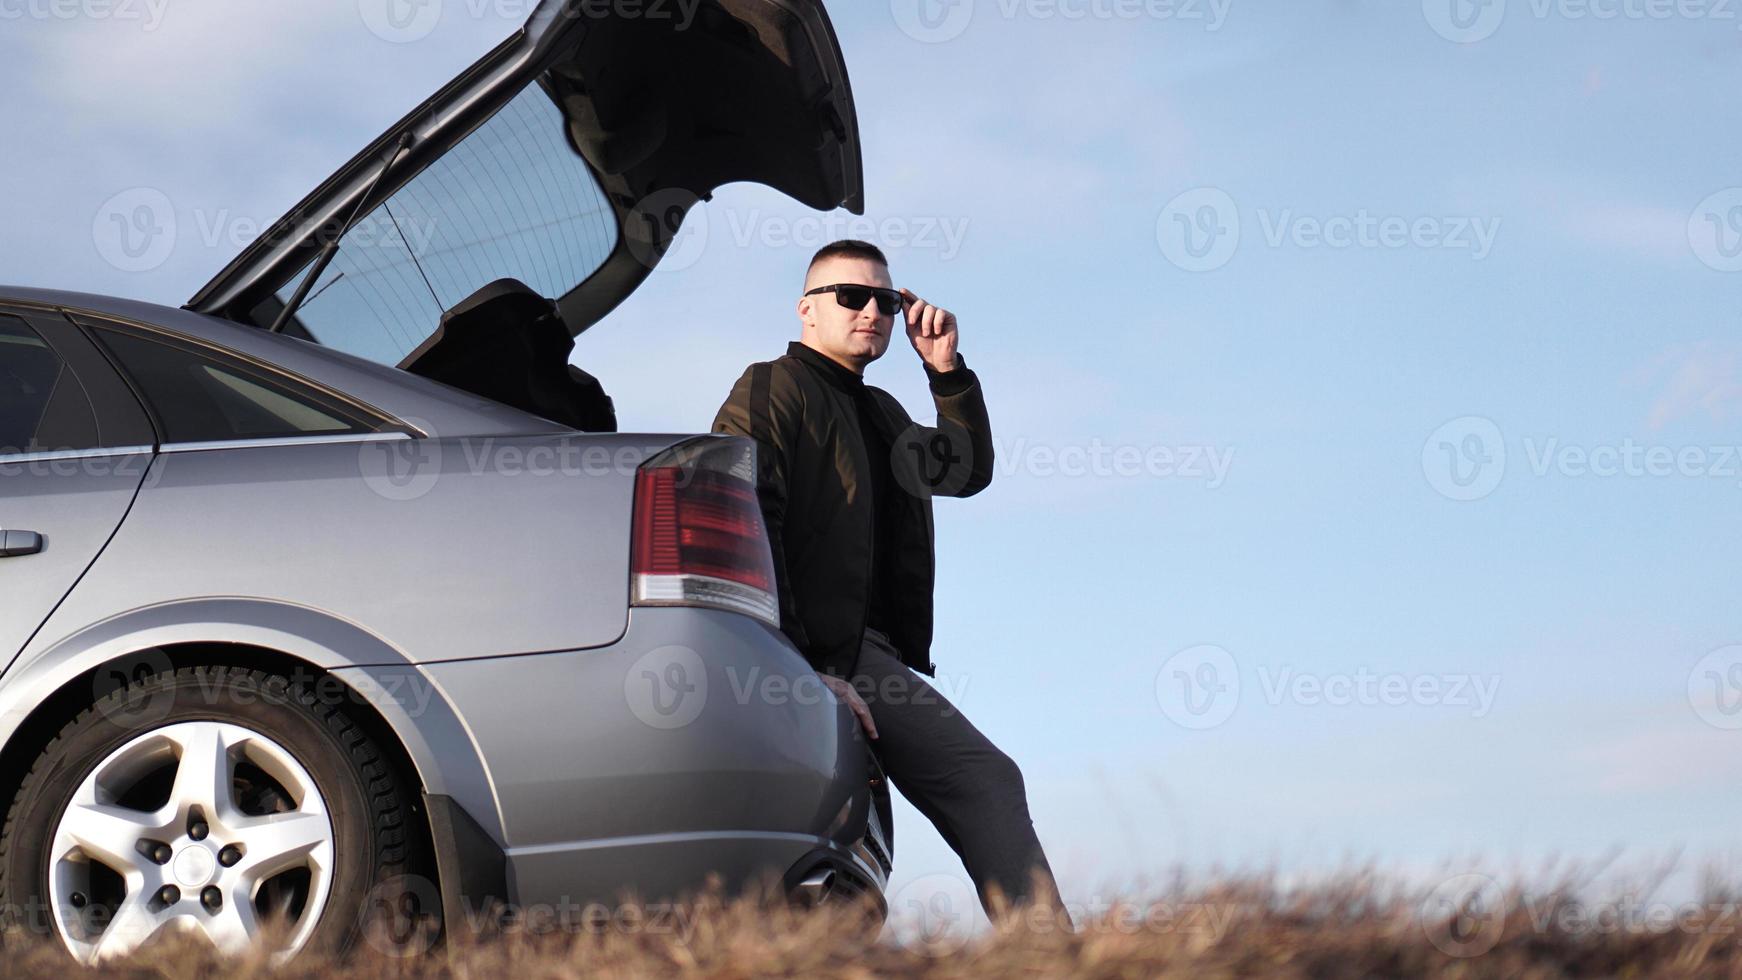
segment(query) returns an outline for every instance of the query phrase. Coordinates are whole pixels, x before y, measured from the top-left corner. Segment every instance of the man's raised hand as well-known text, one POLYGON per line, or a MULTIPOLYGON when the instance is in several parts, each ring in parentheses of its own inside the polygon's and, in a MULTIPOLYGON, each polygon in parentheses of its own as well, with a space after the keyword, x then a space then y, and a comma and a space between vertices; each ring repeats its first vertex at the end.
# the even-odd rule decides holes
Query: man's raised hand
POLYGON ((909 290, 902 288, 901 293, 907 303, 906 314, 906 332, 917 353, 934 371, 947 372, 955 369, 958 343, 958 323, 954 313, 928 303, 909 290))

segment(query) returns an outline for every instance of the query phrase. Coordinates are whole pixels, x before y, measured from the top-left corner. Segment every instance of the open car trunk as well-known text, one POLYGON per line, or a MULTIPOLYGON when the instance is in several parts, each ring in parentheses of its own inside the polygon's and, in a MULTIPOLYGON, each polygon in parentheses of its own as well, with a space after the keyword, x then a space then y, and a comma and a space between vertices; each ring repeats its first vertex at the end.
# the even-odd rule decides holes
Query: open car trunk
POLYGON ((770 186, 813 208, 863 210, 861 161, 856 116, 841 51, 820 0, 695 0, 693 20, 669 3, 670 16, 585 0, 543 0, 523 28, 417 108, 311 193, 190 300, 187 308, 266 328, 276 322, 322 249, 354 213, 360 215, 283 330, 514 404, 515 373, 524 369, 531 389, 565 368, 572 341, 641 285, 670 245, 688 209, 726 183, 745 180, 770 186), (437 332, 445 316, 465 304, 464 347, 437 332), (469 377, 466 365, 499 334, 485 381, 469 377), (547 311, 522 293, 554 302, 547 311))

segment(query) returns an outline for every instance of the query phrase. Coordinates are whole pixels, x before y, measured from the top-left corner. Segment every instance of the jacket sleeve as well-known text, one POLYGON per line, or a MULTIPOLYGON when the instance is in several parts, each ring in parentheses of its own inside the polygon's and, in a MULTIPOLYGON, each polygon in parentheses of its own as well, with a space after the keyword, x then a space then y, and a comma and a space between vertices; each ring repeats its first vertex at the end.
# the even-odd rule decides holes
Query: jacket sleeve
POLYGON ((801 416, 795 392, 786 386, 776 386, 772 363, 756 363, 746 370, 717 414, 712 431, 752 438, 757 444, 757 490, 774 563, 782 631, 814 665, 815 661, 809 638, 800 619, 787 568, 785 544, 791 467, 801 416))
POLYGON ((938 415, 937 430, 949 441, 955 458, 967 457, 955 465, 966 465, 969 470, 965 483, 947 473, 941 474, 937 494, 964 498, 974 496, 990 484, 995 470, 994 449, 988 413, 979 379, 958 353, 956 369, 948 372, 936 372, 928 364, 925 368, 938 415))

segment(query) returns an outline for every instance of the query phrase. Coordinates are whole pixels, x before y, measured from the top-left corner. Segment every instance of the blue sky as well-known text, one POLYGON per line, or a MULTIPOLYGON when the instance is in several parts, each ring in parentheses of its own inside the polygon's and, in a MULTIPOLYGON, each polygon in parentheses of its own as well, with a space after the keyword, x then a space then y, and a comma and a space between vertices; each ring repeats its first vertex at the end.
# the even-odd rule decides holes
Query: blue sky
MULTIPOLYGON (((1742 83, 1742 15, 1722 5, 1670 8, 1629 0, 1513 0, 1453 11, 1445 2, 879 0, 831 4, 859 101, 871 231, 889 247, 897 281, 960 314, 963 351, 983 379, 999 444, 999 475, 980 498, 939 503, 936 660, 960 707, 1024 767, 1038 828, 1071 899, 1082 900, 1176 865, 1316 871, 1366 860, 1405 871, 1532 866, 1546 855, 1661 857, 1742 865, 1735 787, 1742 778, 1742 629, 1734 585, 1742 523, 1741 151, 1733 100, 1742 83)), ((525 18, 522 3, 448 0, 427 36, 395 42, 369 30, 372 0, 324 5, 170 0, 63 18, 20 0, 0 5, 8 197, 0 279, 179 303, 318 180, 525 18), (126 272, 105 259, 105 202, 140 187, 162 192, 176 213, 176 246, 150 271, 126 272)), ((605 381, 627 429, 700 431, 746 363, 776 356, 798 328, 791 308, 810 250, 851 227, 759 187, 735 185, 689 219, 689 251, 580 342, 575 359, 605 381)), ((901 809, 897 889, 945 888, 960 866, 916 811, 901 809)), ((929 416, 918 358, 899 346, 868 376, 929 416)))

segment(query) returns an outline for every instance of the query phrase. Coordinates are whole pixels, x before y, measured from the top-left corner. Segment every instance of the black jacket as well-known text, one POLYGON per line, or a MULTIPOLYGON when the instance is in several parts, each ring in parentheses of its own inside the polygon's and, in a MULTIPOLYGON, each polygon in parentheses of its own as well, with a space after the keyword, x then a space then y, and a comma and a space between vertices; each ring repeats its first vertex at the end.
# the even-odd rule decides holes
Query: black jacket
POLYGON ((881 624, 908 667, 930 675, 935 568, 931 496, 972 496, 990 484, 994 463, 989 421, 979 381, 961 358, 952 372, 927 371, 940 425, 916 426, 897 400, 824 356, 795 341, 781 359, 750 365, 717 415, 713 431, 751 437, 758 443, 758 489, 776 567, 782 629, 816 669, 844 677, 852 673, 874 600, 873 558, 882 537, 881 624), (889 449, 869 451, 861 421, 889 449), (884 484, 885 500, 876 502, 874 487, 884 484))

